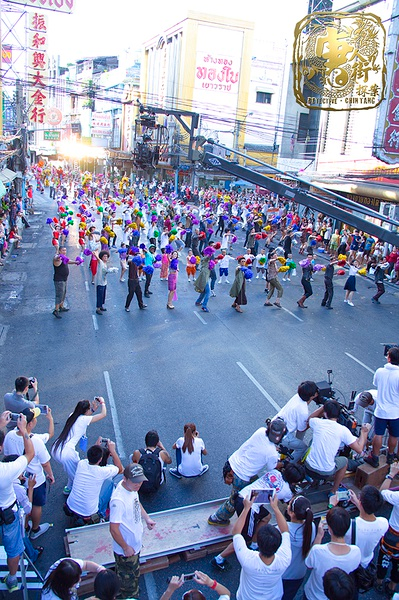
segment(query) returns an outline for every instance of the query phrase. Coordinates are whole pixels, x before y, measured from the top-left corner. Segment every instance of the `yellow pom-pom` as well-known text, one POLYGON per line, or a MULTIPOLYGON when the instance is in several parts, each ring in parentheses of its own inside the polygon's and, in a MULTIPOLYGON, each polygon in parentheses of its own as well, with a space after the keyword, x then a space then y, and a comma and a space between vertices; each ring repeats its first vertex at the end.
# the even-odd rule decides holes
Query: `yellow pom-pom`
POLYGON ((136 214, 140 211, 137 209, 138 208, 134 209, 133 213, 134 211, 134 214, 136 214))
POLYGON ((200 262, 200 257, 198 256, 196 256, 196 261, 198 265, 200 262))
POLYGON ((265 231, 270 231, 271 227, 270 225, 266 225, 264 228, 265 231))
POLYGON ((136 229, 137 229, 137 224, 136 223, 132 223, 130 226, 131 228, 136 229))
POLYGON ((282 265, 285 265, 286 261, 286 259, 284 257, 280 256, 279 255, 278 260, 282 265))
POLYGON ((279 267, 278 271, 281 272, 286 272, 290 269, 289 268, 288 266, 283 266, 279 267))
POLYGON ((111 238, 115 237, 115 235, 114 231, 110 231, 109 234, 111 238))
POLYGON ((121 205, 121 201, 117 200, 116 199, 115 204, 120 205, 121 205))
POLYGON ((79 228, 83 230, 85 230, 87 228, 87 224, 86 223, 82 223, 82 221, 79 225, 79 228))
POLYGON ((320 270, 325 271, 326 271, 326 267, 325 266, 320 270))
POLYGON ((103 244, 108 244, 108 242, 107 238, 106 238, 103 236, 100 237, 100 242, 103 244))
POLYGON ((338 254, 338 260, 346 260, 347 258, 348 257, 344 254, 340 254, 339 256, 338 254))
POLYGON ((358 274, 362 276, 366 276, 367 274, 367 272, 366 268, 363 268, 358 270, 358 274))
POLYGON ((172 242, 175 238, 176 236, 172 234, 169 238, 169 241, 172 242))
POLYGON ((143 228, 145 228, 145 225, 143 221, 140 222, 140 227, 143 228))
POLYGON ((117 218, 119 219, 116 219, 115 223, 119 225, 122 225, 123 221, 124 220, 117 218))
POLYGON ((111 230, 110 226, 108 225, 107 224, 104 228, 105 231, 110 232, 111 230))

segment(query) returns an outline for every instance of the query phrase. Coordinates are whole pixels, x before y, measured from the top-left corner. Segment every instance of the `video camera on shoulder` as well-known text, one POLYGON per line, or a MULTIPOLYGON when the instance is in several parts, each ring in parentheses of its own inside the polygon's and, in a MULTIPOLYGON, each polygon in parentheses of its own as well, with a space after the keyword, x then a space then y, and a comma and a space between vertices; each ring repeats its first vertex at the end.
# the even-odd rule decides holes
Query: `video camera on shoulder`
POLYGON ((399 344, 385 344, 384 347, 384 356, 386 357, 390 349, 399 347, 399 344))

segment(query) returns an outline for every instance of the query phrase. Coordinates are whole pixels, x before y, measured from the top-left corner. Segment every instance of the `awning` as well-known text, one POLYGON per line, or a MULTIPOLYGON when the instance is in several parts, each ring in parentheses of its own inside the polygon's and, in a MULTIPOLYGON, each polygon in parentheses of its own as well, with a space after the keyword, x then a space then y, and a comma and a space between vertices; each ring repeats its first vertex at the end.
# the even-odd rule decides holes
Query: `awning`
POLYGON ((0 181, 7 184, 12 182, 17 176, 17 173, 7 168, 6 168, 1 171, 0 172, 0 181))

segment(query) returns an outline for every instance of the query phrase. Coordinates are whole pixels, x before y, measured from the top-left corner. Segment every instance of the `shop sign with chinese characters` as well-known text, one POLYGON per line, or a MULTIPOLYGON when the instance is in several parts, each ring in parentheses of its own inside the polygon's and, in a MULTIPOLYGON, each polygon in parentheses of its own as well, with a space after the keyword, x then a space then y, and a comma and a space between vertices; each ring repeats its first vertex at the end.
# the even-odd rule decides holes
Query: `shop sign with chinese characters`
POLYGON ((56 12, 67 13, 71 13, 74 8, 74 0, 40 0, 40 2, 37 0, 5 0, 7 3, 23 5, 23 6, 30 7, 37 9, 37 8, 49 10, 56 12))
POLYGON ((296 25, 293 58, 294 84, 294 92, 297 102, 305 108, 337 111, 369 109, 377 107, 384 98, 386 81, 385 46, 386 32, 379 17, 370 13, 352 14, 336 12, 319 12, 308 15, 296 25))
POLYGON ((46 122, 46 110, 48 98, 48 94, 46 82, 47 64, 47 37, 48 33, 47 18, 41 13, 36 12, 28 14, 29 28, 28 75, 29 93, 28 91, 29 121, 36 124, 42 124, 46 122))

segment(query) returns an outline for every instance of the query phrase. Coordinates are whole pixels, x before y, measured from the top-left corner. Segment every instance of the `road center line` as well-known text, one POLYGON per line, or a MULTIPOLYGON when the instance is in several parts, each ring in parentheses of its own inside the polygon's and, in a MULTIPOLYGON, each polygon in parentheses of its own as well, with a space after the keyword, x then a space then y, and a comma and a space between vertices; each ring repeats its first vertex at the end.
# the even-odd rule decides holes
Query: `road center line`
POLYGON ((353 360, 370 372, 374 375, 375 371, 366 365, 355 357, 349 353, 345 352, 346 355, 353 360))
POLYGON ((286 308, 282 306, 281 308, 292 316, 296 319, 301 322, 302 322, 304 321, 292 312, 286 308))
POLYGON ((122 460, 126 459, 126 454, 124 448, 120 426, 114 397, 109 375, 108 371, 104 371, 103 374, 104 376, 111 413, 115 434, 115 438, 119 455, 122 460))
POLYGON ((158 600, 159 596, 158 592, 157 594, 157 589, 154 576, 152 572, 149 572, 144 575, 144 579, 148 598, 150 600, 158 600))
POLYGON ((261 385, 246 368, 241 362, 235 362, 238 366, 252 382, 258 389, 273 407, 278 412, 281 408, 266 391, 261 385))
POLYGON ((95 331, 98 331, 99 327, 98 328, 98 323, 96 315, 92 315, 93 323, 93 324, 95 331))
POLYGON ((199 313, 195 311, 193 311, 194 313, 201 322, 205 325, 207 324, 207 323, 199 313))
POLYGON ((87 293, 89 290, 89 285, 87 279, 85 282, 85 286, 87 293))

